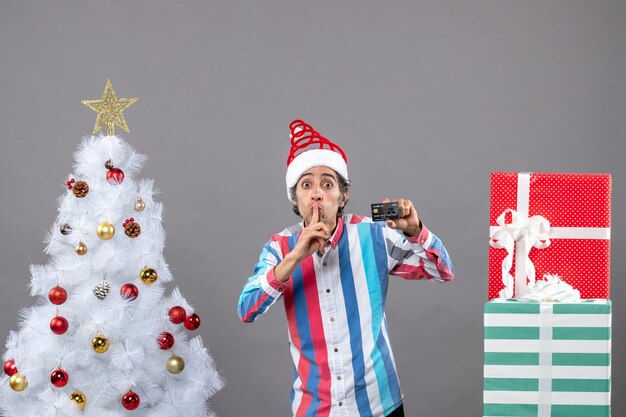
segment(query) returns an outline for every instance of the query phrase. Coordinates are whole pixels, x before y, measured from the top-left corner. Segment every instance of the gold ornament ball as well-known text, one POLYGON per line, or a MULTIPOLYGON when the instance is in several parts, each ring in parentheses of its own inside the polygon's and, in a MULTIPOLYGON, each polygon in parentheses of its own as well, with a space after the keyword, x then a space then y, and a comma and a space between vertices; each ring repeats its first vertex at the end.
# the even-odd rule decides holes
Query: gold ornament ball
POLYGON ((143 211, 145 208, 145 204, 141 197, 138 197, 136 202, 135 205, 135 210, 139 212, 143 211))
POLYGON ((77 254, 81 256, 86 254, 88 249, 87 250, 87 246, 81 241, 76 247, 75 250, 77 254))
POLYGON ((13 390, 18 392, 22 391, 27 388, 28 382, 26 376, 25 376, 20 373, 14 373, 10 378, 9 382, 10 386, 13 390))
POLYGON ((99 238, 103 240, 109 240, 113 237, 115 233, 115 229, 113 225, 107 221, 104 221, 99 224, 97 228, 96 232, 99 238))
POLYGON ((140 278, 143 283, 148 286, 150 286, 156 282, 158 276, 157 271, 152 268, 144 267, 140 273, 140 278))
POLYGON ((175 355, 173 355, 167 360, 166 365, 166 367, 169 372, 173 374, 178 374, 182 372, 184 370, 185 364, 184 360, 182 358, 175 355))
POLYGON ((103 335, 99 334, 92 341, 92 347, 94 351, 101 354, 106 352, 109 348, 110 344, 107 338, 103 335))
POLYGON ((87 402, 87 398, 85 394, 83 392, 77 391, 78 392, 74 392, 70 395, 70 399, 79 409, 83 410, 86 406, 87 402))

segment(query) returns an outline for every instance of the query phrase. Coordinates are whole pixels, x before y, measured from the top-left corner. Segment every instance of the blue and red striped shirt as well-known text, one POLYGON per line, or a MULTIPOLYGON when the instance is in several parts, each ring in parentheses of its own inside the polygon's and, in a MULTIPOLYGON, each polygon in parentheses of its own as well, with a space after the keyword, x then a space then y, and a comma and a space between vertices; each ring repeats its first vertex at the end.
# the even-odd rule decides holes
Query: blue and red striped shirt
POLYGON ((369 218, 348 214, 338 218, 337 226, 322 257, 317 252, 305 259, 294 271, 285 284, 274 277, 274 268, 295 245, 303 227, 302 223, 292 226, 273 236, 264 246, 253 274, 244 285, 239 301, 238 310, 242 321, 249 323, 268 310, 278 299, 283 298, 287 318, 289 345, 295 368, 291 396, 293 416, 300 417, 370 416, 375 417, 386 416, 402 404, 403 396, 387 331, 385 305, 389 275, 409 279, 427 279, 443 282, 453 279, 454 269, 447 252, 441 241, 424 226, 417 237, 408 238, 381 222, 372 222, 369 218))

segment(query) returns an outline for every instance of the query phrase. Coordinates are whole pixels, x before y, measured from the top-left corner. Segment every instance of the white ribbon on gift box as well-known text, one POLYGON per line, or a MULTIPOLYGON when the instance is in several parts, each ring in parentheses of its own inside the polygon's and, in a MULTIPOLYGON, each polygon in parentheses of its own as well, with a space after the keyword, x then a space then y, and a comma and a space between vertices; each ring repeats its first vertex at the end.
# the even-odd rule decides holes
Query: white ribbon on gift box
POLYGON ((519 295, 522 290, 534 285, 535 279, 535 267, 529 257, 530 250, 534 247, 538 249, 546 249, 550 244, 550 239, 610 239, 610 228, 572 227, 551 227, 549 220, 539 214, 528 218, 530 187, 530 173, 523 172, 518 174, 517 196, 517 210, 507 209, 497 219, 497 226, 490 226, 490 245, 495 248, 503 248, 508 252, 502 263, 502 280, 504 287, 499 294, 501 298, 510 298, 519 295), (514 245, 515 247, 515 259, 516 265, 514 278, 509 272, 512 266, 514 245), (505 216, 509 211, 512 216, 512 222, 506 225, 505 216))
POLYGON ((537 417, 551 417, 552 393, 552 366, 553 344, 553 330, 554 326, 553 317, 553 307, 551 303, 540 303, 540 334, 539 357, 538 394, 538 404, 537 417))
POLYGON ((581 301, 580 292, 569 284, 561 280, 558 275, 550 274, 544 274, 543 279, 539 279, 533 284, 529 285, 527 289, 522 289, 517 299, 519 301, 540 302, 565 302, 569 303, 581 301))
POLYGON ((539 354, 538 399, 538 408, 537 417, 550 417, 552 402, 552 377, 553 333, 554 326, 553 317, 553 302, 580 302, 580 292, 567 283, 561 280, 558 275, 544 274, 543 279, 539 279, 527 289, 522 289, 518 301, 540 302, 540 321, 539 354))

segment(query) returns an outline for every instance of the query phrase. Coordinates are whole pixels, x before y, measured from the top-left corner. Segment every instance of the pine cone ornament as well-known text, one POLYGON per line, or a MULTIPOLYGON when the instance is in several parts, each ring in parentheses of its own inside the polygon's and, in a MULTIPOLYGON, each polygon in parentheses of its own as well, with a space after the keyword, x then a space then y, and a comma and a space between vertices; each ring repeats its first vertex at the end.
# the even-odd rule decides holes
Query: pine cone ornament
POLYGON ((72 190, 73 194, 78 198, 83 198, 88 194, 89 190, 89 185, 84 181, 77 181, 77 182, 73 179, 69 180, 68 180, 66 184, 67 184, 68 188, 72 190))
POLYGON ((98 299, 103 300, 107 297, 111 290, 111 285, 108 281, 104 280, 98 284, 94 287, 93 292, 93 293, 98 299))
POLYGON ((131 238, 135 238, 139 236, 141 232, 141 228, 139 224, 134 221, 134 218, 129 218, 131 219, 126 219, 126 220, 123 224, 124 229, 127 236, 131 238))

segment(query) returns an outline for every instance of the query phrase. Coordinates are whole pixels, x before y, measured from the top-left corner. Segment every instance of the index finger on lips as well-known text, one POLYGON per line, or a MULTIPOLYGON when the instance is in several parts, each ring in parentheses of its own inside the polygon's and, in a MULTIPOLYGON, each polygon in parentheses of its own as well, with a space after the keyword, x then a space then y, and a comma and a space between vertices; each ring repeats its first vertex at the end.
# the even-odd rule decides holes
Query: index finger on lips
POLYGON ((319 210, 317 206, 318 205, 313 205, 312 208, 312 213, 311 224, 313 225, 319 222, 319 210))

